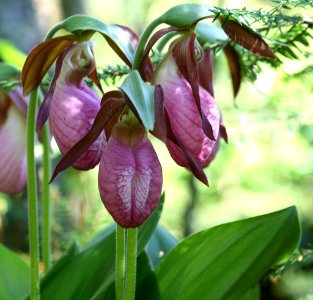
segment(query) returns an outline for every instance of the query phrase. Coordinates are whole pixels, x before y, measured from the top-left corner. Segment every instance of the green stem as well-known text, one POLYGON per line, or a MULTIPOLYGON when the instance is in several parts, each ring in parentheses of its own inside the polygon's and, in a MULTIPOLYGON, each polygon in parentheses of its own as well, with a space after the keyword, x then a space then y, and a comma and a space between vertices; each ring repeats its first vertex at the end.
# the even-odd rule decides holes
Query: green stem
POLYGON ((117 224, 116 233, 116 277, 115 284, 116 296, 116 300, 124 300, 124 284, 125 264, 124 260, 125 252, 125 229, 121 227, 121 226, 117 224))
POLYGON ((43 169, 42 192, 42 206, 43 204, 42 211, 42 252, 44 265, 44 269, 45 273, 50 267, 51 263, 51 210, 50 191, 49 182, 51 174, 50 146, 50 136, 48 123, 46 123, 43 128, 42 132, 43 154, 43 169))
POLYGON ((30 263, 30 300, 36 300, 40 299, 39 280, 39 245, 38 222, 38 211, 37 194, 36 173, 35 148, 35 120, 37 100, 37 89, 31 93, 29 103, 27 117, 27 174, 28 178, 27 185, 28 209, 29 239, 30 263))
POLYGON ((135 298, 136 284, 136 269, 137 247, 137 228, 127 228, 126 231, 127 238, 126 245, 126 261, 125 265, 126 270, 125 271, 125 300, 134 300, 135 298))
POLYGON ((155 28, 159 25, 161 24, 161 20, 158 18, 157 18, 149 24, 143 33, 139 41, 136 51, 132 68, 134 70, 138 69, 144 52, 144 49, 150 36, 155 28))
POLYGON ((59 22, 61 23, 57 23, 54 27, 51 28, 47 34, 44 39, 44 41, 46 41, 52 38, 56 32, 60 30, 61 29, 63 29, 63 22, 59 22))

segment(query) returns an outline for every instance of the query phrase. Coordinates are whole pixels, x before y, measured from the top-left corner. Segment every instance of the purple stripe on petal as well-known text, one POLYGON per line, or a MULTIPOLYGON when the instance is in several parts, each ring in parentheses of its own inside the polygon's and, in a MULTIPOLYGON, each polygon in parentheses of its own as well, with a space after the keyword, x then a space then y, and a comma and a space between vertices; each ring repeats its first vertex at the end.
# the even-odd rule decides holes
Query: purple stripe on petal
POLYGON ((149 140, 144 136, 137 141, 132 139, 129 140, 129 144, 125 143, 124 137, 120 138, 113 134, 103 153, 100 164, 99 171, 99 188, 101 197, 105 206, 117 223, 126 228, 131 227, 136 227, 144 222, 156 207, 161 196, 162 186, 162 169, 156 154, 149 140))
POLYGON ((11 105, 9 109, 6 121, 0 129, 0 191, 10 195, 15 194, 21 191, 25 185, 27 176, 26 173, 26 121, 25 117, 15 105, 11 105))
MULTIPOLYGON (((50 121, 51 131, 63 155, 69 151, 75 144, 85 136, 90 129, 100 108, 100 103, 101 99, 87 86, 83 84, 82 89, 79 89, 73 85, 60 84, 56 86, 50 112, 50 121)), ((84 170, 92 168, 99 163, 103 148, 105 144, 105 136, 103 132, 98 138, 88 149, 74 165, 75 168, 84 170)))

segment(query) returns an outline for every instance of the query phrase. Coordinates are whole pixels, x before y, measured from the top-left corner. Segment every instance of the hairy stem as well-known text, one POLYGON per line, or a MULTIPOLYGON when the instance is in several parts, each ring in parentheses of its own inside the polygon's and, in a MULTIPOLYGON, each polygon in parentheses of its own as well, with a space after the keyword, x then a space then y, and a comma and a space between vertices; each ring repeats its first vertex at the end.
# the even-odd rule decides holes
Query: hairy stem
POLYGON ((155 28, 160 24, 160 22, 159 18, 157 18, 149 24, 143 33, 139 41, 136 51, 133 64, 132 69, 135 70, 139 68, 140 64, 144 51, 144 49, 150 36, 155 28))
POLYGON ((43 169, 42 192, 42 206, 43 204, 42 211, 42 252, 45 272, 50 268, 51 262, 51 208, 50 193, 49 182, 51 174, 50 146, 50 138, 49 127, 47 123, 43 127, 42 135, 43 149, 43 169))
POLYGON ((28 178, 27 185, 28 211, 29 241, 30 263, 30 300, 36 300, 40 299, 39 280, 39 250, 38 215, 37 188, 36 179, 36 175, 35 146, 35 120, 37 100, 37 89, 31 93, 30 97, 28 110, 27 117, 27 174, 28 178))
POLYGON ((127 237, 126 244, 126 259, 125 263, 126 267, 125 272, 125 300, 134 300, 135 298, 136 284, 136 269, 137 247, 137 228, 129 228, 127 229, 126 230, 127 237))
POLYGON ((115 273, 116 278, 115 282, 116 300, 124 300, 124 284, 125 264, 125 260, 124 262, 125 254, 125 229, 121 227, 121 226, 117 224, 116 233, 116 275, 115 273))

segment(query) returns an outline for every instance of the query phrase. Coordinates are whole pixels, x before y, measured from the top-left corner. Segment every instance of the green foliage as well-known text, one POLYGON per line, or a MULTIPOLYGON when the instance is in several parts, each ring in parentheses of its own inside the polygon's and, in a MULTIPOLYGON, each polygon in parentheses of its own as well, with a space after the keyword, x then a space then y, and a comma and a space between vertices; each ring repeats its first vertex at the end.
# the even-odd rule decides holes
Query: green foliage
POLYGON ((202 4, 192 3, 185 3, 187 4, 178 5, 170 9, 158 18, 159 21, 167 24, 171 26, 187 28, 194 25, 199 21, 205 18, 213 17, 216 10, 214 7, 202 4))
POLYGON ((23 300, 27 294, 29 289, 29 267, 25 261, 15 253, 12 252, 4 247, 5 246, 0 245, 0 300, 23 300))
POLYGON ((20 50, 13 44, 9 41, 4 39, 0 39, 0 62, 1 60, 7 63, 12 64, 20 68, 22 68, 26 58, 26 54, 24 53, 20 50))
POLYGON ((120 88, 128 97, 131 102, 135 108, 143 124, 147 130, 153 130, 154 126, 154 87, 144 82, 141 77, 138 71, 136 70, 130 73, 127 77, 123 83, 120 88))
POLYGON ((117 52, 120 55, 127 58, 130 63, 133 60, 134 52, 127 35, 121 28, 115 25, 107 24, 93 17, 85 15, 75 15, 66 19, 56 26, 57 30, 63 29, 76 35, 82 38, 85 38, 85 32, 87 35, 87 39, 90 32, 97 32, 101 34, 108 40, 110 44, 117 52))
MULTIPOLYGON (((258 56, 235 44, 234 45, 240 57, 242 77, 254 82, 262 69, 262 63, 268 64, 275 69, 282 65, 282 59, 278 56, 280 55, 289 59, 295 59, 299 60, 304 58, 305 56, 312 55, 312 51, 307 54, 303 49, 309 46, 309 41, 313 39, 312 32, 313 26, 312 22, 299 15, 288 15, 283 10, 300 7, 300 8, 313 7, 312 1, 273 1, 275 4, 272 10, 266 11, 262 9, 256 10, 249 10, 245 8, 239 9, 227 9, 217 8, 218 11, 217 16, 222 16, 226 17, 226 23, 228 19, 234 19, 240 24, 249 28, 253 28, 270 42, 270 47, 276 55, 275 59, 270 59, 258 56)), ((227 43, 223 42, 215 45, 216 51, 220 51, 227 43)))
MULTIPOLYGON (((41 287, 43 299, 55 299, 54 295, 58 295, 59 299, 66 300, 76 296, 80 299, 90 299, 94 295, 105 294, 114 281, 115 253, 115 230, 107 229, 85 248, 78 253, 74 248, 68 252, 61 262, 55 264, 43 280, 41 287), (66 282, 66 288, 63 287, 66 282)), ((153 233, 158 223, 163 206, 164 196, 161 199, 158 207, 144 224, 139 227, 138 240, 138 254, 140 254, 153 233)))
POLYGON ((300 236, 300 229, 295 206, 273 213, 218 226, 198 233, 182 241, 163 259, 157 269, 157 275, 162 299, 204 299, 237 299, 255 285, 274 263, 292 253, 297 246, 300 236))

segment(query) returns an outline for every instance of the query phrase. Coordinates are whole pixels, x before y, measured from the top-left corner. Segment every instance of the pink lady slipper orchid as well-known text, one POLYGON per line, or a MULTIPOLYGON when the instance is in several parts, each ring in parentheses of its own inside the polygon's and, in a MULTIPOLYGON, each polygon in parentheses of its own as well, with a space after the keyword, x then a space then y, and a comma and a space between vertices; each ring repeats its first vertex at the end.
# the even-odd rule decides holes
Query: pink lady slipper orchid
MULTIPOLYGON (((49 120, 52 134, 56 141, 63 155, 67 153, 72 147, 88 133, 100 108, 101 98, 84 82, 83 78, 95 70, 95 64, 91 42, 75 43, 65 50, 59 57, 56 63, 56 71, 49 91, 40 109, 38 117, 39 128, 46 119, 47 114, 50 113, 49 120)), ((85 170, 92 168, 99 163, 105 143, 105 136, 103 132, 75 163, 73 166, 78 169, 85 170)))
MULTIPOLYGON (((199 173, 199 169, 203 168, 209 165, 214 158, 219 146, 221 118, 220 111, 211 93, 200 85, 199 68, 196 56, 195 50, 202 51, 195 43, 195 33, 174 41, 169 52, 162 61, 157 70, 154 79, 154 84, 160 84, 163 90, 163 94, 164 108, 168 117, 168 122, 167 127, 170 127, 171 139, 167 134, 166 144, 172 157, 178 165, 189 168, 195 173, 199 173)), ((204 173, 200 175, 195 174, 202 182, 207 183, 204 173)))
POLYGON ((156 207, 161 196, 162 184, 162 170, 156 153, 149 139, 145 136, 145 132, 142 126, 138 124, 128 124, 120 122, 113 127, 111 138, 110 138, 102 156, 99 168, 99 191, 104 204, 107 209, 117 223, 126 228, 131 227, 136 227, 142 224, 156 207))
POLYGON ((7 95, 4 91, 0 92, 0 170, 0 192, 1 192, 11 195, 22 191, 26 183, 27 178, 26 163, 26 121, 27 103, 22 96, 21 88, 16 88, 7 95))

